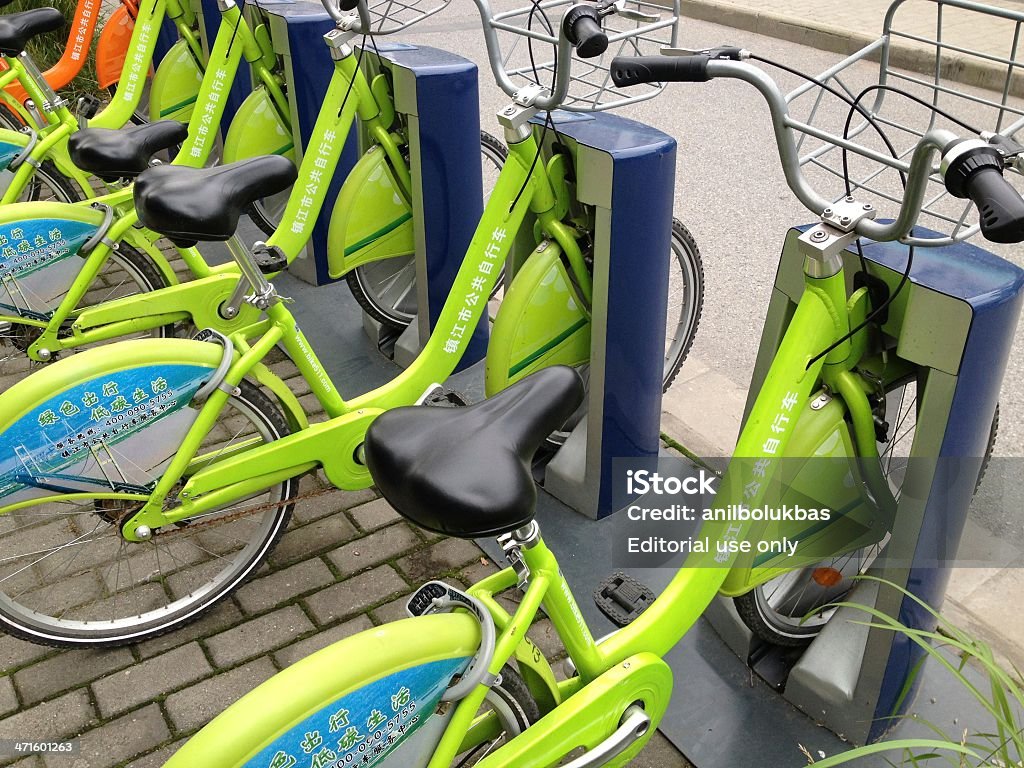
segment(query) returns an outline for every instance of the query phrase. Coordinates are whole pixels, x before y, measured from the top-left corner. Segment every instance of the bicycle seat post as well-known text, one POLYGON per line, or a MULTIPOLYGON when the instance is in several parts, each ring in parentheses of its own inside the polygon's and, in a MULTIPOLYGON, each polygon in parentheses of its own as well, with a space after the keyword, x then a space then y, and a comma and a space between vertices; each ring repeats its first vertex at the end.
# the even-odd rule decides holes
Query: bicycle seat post
MULTIPOLYGON (((239 288, 233 293, 232 303, 244 292, 242 288, 246 283, 252 288, 253 294, 246 299, 261 310, 265 310, 278 301, 279 297, 272 283, 266 278, 249 249, 244 245, 236 232, 225 244, 241 271, 241 275, 239 288)), ((226 311, 230 311, 230 304, 226 311)))
POLYGON ((57 94, 39 69, 31 55, 26 51, 22 51, 18 57, 26 73, 46 99, 42 105, 36 105, 36 110, 43 126, 47 123, 42 113, 54 111, 68 105, 67 102, 57 94))

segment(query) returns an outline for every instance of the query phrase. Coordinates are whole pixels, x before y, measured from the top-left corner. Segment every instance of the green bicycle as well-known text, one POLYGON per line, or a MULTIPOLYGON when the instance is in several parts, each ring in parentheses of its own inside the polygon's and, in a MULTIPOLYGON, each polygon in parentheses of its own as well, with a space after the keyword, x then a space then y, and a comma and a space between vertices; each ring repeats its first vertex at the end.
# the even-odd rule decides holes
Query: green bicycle
MULTIPOLYGON (((743 584, 748 592, 778 574, 784 566, 710 552, 690 555, 661 596, 613 634, 596 643, 554 555, 546 546, 534 517, 535 491, 529 464, 536 448, 581 402, 582 382, 570 368, 552 368, 536 374, 488 400, 465 409, 397 408, 378 416, 366 434, 363 452, 378 489, 404 518, 430 531, 465 538, 497 536, 512 566, 462 592, 438 581, 426 584, 407 602, 411 618, 374 628, 337 643, 286 669, 219 715, 166 763, 166 767, 263 768, 296 764, 299 758, 321 765, 522 768, 624 766, 640 752, 664 715, 672 688, 672 671, 663 659, 719 593, 743 584), (543 607, 573 663, 569 678, 558 682, 542 653, 525 635, 543 607), (494 596, 518 588, 522 592, 512 616, 494 596)), ((869 535, 882 539, 899 491, 878 448, 875 416, 891 390, 906 385, 910 364, 896 358, 894 337, 870 337, 865 325, 866 287, 848 296, 842 252, 861 235, 885 243, 908 236, 920 213, 935 153, 941 153, 943 182, 955 196, 972 198, 982 211, 982 233, 999 242, 1024 241, 1024 201, 1002 177, 1003 159, 986 140, 961 140, 945 129, 931 129, 916 145, 898 218, 888 224, 874 221, 874 210, 852 199, 838 207, 816 193, 802 176, 784 95, 763 71, 742 61, 746 53, 737 48, 676 57, 616 58, 610 71, 617 84, 733 78, 755 85, 769 103, 786 179, 796 195, 821 221, 799 238, 805 259, 804 291, 740 436, 735 457, 718 485, 715 507, 763 505, 787 455, 804 459, 827 445, 847 458, 858 496, 881 524, 869 535)), ((700 534, 716 544, 750 540, 755 523, 704 522, 700 534)), ((832 538, 855 550, 872 544, 862 535, 832 538)), ((833 490, 851 496, 840 475, 833 490)))
MULTIPOLYGON (((246 306, 267 316, 229 335, 204 330, 196 339, 135 340, 88 350, 37 372, 0 395, 0 517, 6 557, 2 562, 0 616, 4 630, 41 643, 98 646, 135 642, 181 625, 232 591, 260 564, 287 524, 301 474, 320 469, 337 488, 365 488, 372 482, 361 449, 368 424, 387 408, 418 402, 455 369, 475 327, 484 320, 490 294, 519 234, 540 240, 527 262, 540 261, 546 268, 519 272, 497 313, 495 337, 525 273, 537 281, 521 288, 526 295, 554 291, 563 297, 538 325, 563 340, 518 373, 518 379, 550 363, 585 364, 589 321, 574 329, 591 282, 584 248, 590 239, 579 209, 570 212, 567 177, 538 162, 538 141, 528 121, 542 109, 559 104, 569 86, 566 75, 555 94, 536 87, 500 113, 510 150, 434 331, 420 356, 392 382, 352 400, 343 400, 287 306, 263 274, 277 272, 306 243, 304 226, 324 197, 324 178, 333 172, 348 124, 371 104, 350 47, 360 20, 339 13, 339 27, 325 36, 337 66, 310 144, 320 150, 303 161, 295 187, 307 193, 290 199, 283 224, 265 245, 232 251, 242 277, 222 275, 224 296, 244 295, 246 306), (312 425, 293 393, 263 362, 276 346, 283 347, 326 412, 327 420, 312 425), (69 594, 68 579, 83 586, 69 594)), ((230 239, 242 210, 255 198, 282 189, 295 179, 294 165, 273 155, 204 170, 160 165, 141 174, 135 184, 135 204, 144 225, 181 243, 230 239)), ((701 286, 690 285, 692 301, 671 321, 687 344, 695 330, 701 286)), ((535 334, 498 347, 548 346, 549 337, 535 334)), ((560 57, 568 70, 572 44, 561 34, 560 57)), ((530 334, 532 325, 514 325, 500 333, 530 334)), ((371 127, 384 137, 387 128, 366 114, 371 127)), ((650 32, 651 24, 634 26, 635 34, 650 32)), ((675 17, 654 23, 674 27, 675 17)))
MULTIPOLYGON (((157 244, 158 234, 138 226, 130 186, 123 186, 102 197, 76 204, 41 202, 0 207, 0 279, 5 287, 0 294, 0 385, 9 386, 30 373, 35 364, 45 363, 81 347, 130 336, 172 336, 178 324, 232 333, 258 318, 258 312, 244 303, 235 264, 211 266, 194 246, 175 248, 192 280, 183 283, 157 244)), ((415 313, 412 196, 406 130, 395 110, 387 74, 366 78, 355 53, 347 47, 343 55, 335 55, 333 83, 324 100, 319 140, 330 133, 330 173, 322 167, 327 159, 311 151, 302 158, 306 176, 316 182, 318 197, 296 193, 297 207, 282 238, 291 262, 301 252, 324 202, 327 184, 356 118, 369 136, 367 149, 345 181, 332 213, 329 242, 334 277, 346 277, 358 300, 375 318, 396 329, 408 325, 415 313)), ((222 20, 188 131, 175 121, 162 121, 119 131, 86 128, 68 142, 78 165, 109 180, 131 179, 148 166, 151 153, 185 140, 175 165, 202 165, 214 149, 216 129, 225 110, 224 95, 243 58, 253 60, 263 51, 239 8, 231 1, 223 3, 222 20)), ((228 133, 224 154, 229 159, 278 150, 291 134, 281 127, 267 88, 255 91, 241 108, 228 133)), ((481 133, 481 152, 488 187, 504 161, 505 149, 494 137, 481 133)), ((275 216, 279 198, 289 200, 290 186, 252 204, 275 216)), ((236 238, 227 245, 236 251, 244 248, 236 238)), ((256 68, 271 77, 268 65, 256 68)), ((292 150, 281 154, 292 162, 292 150)))
MULTIPOLYGON (((68 149, 68 140, 79 131, 80 124, 67 102, 54 91, 24 47, 33 36, 56 29, 64 23, 61 14, 53 8, 40 8, 3 17, 6 39, 1 51, 8 69, 0 75, 0 88, 17 82, 29 96, 25 106, 2 90, 0 96, 5 110, 0 110, 0 187, 3 191, 0 203, 53 200, 71 202, 96 196, 90 175, 73 162, 68 149)), ((141 109, 147 116, 151 101, 155 109, 165 97, 174 98, 168 87, 151 94, 149 73, 160 27, 165 17, 173 20, 182 44, 196 56, 202 57, 202 48, 194 32, 196 17, 190 6, 177 0, 145 0, 139 6, 127 52, 112 100, 104 109, 90 118, 89 123, 93 128, 116 129, 141 121, 141 109)), ((163 77, 176 82, 189 79, 175 74, 178 67, 169 59, 161 68, 168 74, 163 77)), ((86 113, 96 110, 97 103, 82 104, 86 113)), ((192 90, 198 89, 198 78, 192 77, 192 90)))

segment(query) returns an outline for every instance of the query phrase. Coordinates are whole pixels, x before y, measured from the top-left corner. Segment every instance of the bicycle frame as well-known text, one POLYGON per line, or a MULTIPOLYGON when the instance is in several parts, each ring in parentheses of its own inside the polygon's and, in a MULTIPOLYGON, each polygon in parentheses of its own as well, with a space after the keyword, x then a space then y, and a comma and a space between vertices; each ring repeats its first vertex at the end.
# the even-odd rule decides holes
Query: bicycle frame
MULTIPOLYGON (((500 633, 489 672, 496 675, 514 655, 542 604, 579 674, 557 684, 555 706, 572 696, 572 707, 559 707, 543 721, 545 728, 530 728, 480 763, 488 768, 548 764, 564 757, 565 741, 548 737, 572 720, 575 744, 594 746, 618 726, 618 716, 638 697, 651 719, 651 732, 668 702, 671 674, 657 663, 690 629, 727 582, 736 559, 711 553, 690 556, 663 593, 633 622, 599 643, 594 640, 555 557, 539 536, 523 546, 520 552, 529 571, 529 585, 513 617, 496 602, 495 595, 516 586, 521 577, 510 567, 480 582, 469 590, 490 612, 500 633), (580 712, 608 712, 608 698, 618 696, 622 702, 611 708, 615 722, 578 730, 580 712), (636 675, 651 681, 641 695, 629 683, 636 675)), ((742 504, 754 507, 763 502, 780 459, 784 457, 814 388, 823 379, 847 400, 857 435, 871 416, 867 395, 851 373, 863 352, 863 332, 809 365, 815 354, 846 334, 851 326, 843 271, 824 279, 806 277, 806 288, 739 439, 736 454, 720 485, 715 505, 742 504)), ((458 704, 428 767, 447 767, 462 749, 488 689, 482 684, 458 704)), ((699 533, 712 541, 741 541, 749 536, 751 524, 708 522, 699 533)), ((877 457, 873 429, 857 443, 866 458, 877 457)))
MULTIPOLYGON (((510 152, 432 334, 419 357, 393 381, 349 402, 343 400, 287 308, 280 302, 267 308, 267 319, 230 337, 237 353, 221 388, 208 397, 177 455, 161 477, 147 504, 122 527, 127 538, 133 539, 139 526, 153 528, 200 514, 320 466, 334 485, 347 490, 368 487, 372 482, 365 466, 358 460, 357 451, 373 418, 386 408, 417 402, 424 393, 451 374, 483 313, 499 271, 528 212, 533 211, 544 231, 582 263, 582 256, 572 231, 556 216, 556 197, 544 165, 535 162, 537 142, 532 134, 510 146, 510 152), (261 359, 276 345, 282 345, 306 380, 330 419, 263 446, 224 452, 211 464, 195 454, 229 396, 226 389, 237 385, 249 372, 261 372, 261 359), (178 482, 188 480, 179 495, 181 506, 164 511, 164 502, 178 482)), ((307 153, 295 187, 307 193, 301 198, 293 194, 278 232, 267 243, 280 246, 291 259, 305 240, 299 238, 311 220, 309 212, 323 203, 323 180, 332 173, 345 138, 337 126, 349 124, 363 99, 345 101, 340 116, 325 108, 319 117, 310 146, 321 148, 322 154, 307 153)), ((327 105, 348 89, 344 72, 356 72, 351 52, 337 62, 336 75, 328 89, 327 105)), ((374 117, 366 115, 373 131, 374 117)), ((352 86, 356 95, 362 86, 352 86)))
MULTIPOLYGON (((0 316, 0 321, 32 325, 45 329, 27 350, 30 358, 43 361, 62 350, 157 328, 172 322, 191 319, 201 327, 215 327, 229 333, 256 319, 256 313, 243 309, 236 318, 222 318, 218 309, 232 297, 239 273, 233 264, 211 267, 196 248, 176 249, 195 279, 181 286, 170 265, 155 244, 158 234, 138 229, 130 185, 93 200, 76 204, 32 203, 30 208, 19 207, 0 208, 0 223, 18 223, 28 211, 40 218, 66 219, 70 208, 80 210, 79 216, 100 226, 104 218, 103 207, 115 212, 106 236, 86 256, 83 266, 52 316, 32 319, 21 315, 0 316), (83 310, 77 308, 112 253, 112 245, 123 240, 149 254, 171 289, 108 302, 83 310), (70 321, 71 335, 64 334, 70 321)), ((212 65, 200 88, 199 107, 190 123, 189 135, 175 161, 184 165, 201 166, 210 155, 226 104, 224 97, 243 57, 255 61, 256 69, 262 71, 257 43, 236 5, 224 11, 221 27, 210 54, 212 65)))
MULTIPOLYGON (((48 84, 55 90, 60 90, 69 84, 81 71, 88 57, 99 14, 99 0, 78 0, 74 17, 71 21, 71 30, 63 53, 58 61, 43 73, 48 84)), ((5 88, 6 94, 22 105, 30 95, 20 84, 12 83, 5 88)))

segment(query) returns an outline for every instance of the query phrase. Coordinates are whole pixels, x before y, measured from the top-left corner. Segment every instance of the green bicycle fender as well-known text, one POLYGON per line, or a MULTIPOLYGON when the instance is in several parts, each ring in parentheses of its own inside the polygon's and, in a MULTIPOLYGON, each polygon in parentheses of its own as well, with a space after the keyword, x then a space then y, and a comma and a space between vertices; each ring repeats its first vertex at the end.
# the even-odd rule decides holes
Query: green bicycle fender
POLYGON ((164 280, 166 285, 172 286, 178 284, 180 281, 163 252, 148 238, 142 230, 132 227, 126 231, 123 240, 136 249, 145 253, 150 259, 164 280))
POLYGON ((149 107, 151 120, 172 119, 182 122, 188 122, 193 111, 203 77, 203 69, 197 61, 186 40, 177 40, 161 61, 152 80, 149 107))
POLYGON ((748 562, 741 561, 730 572, 720 590, 724 596, 735 597, 795 568, 811 565, 824 559, 823 552, 852 551, 878 542, 888 530, 888 525, 873 525, 879 510, 862 494, 863 484, 852 436, 846 418, 846 407, 840 398, 835 398, 816 411, 808 405, 798 419, 780 469, 783 486, 778 505, 801 505, 805 507, 829 508, 833 514, 831 521, 783 522, 769 523, 762 536, 766 540, 775 540, 785 536, 798 543, 794 555, 759 556, 748 562), (834 541, 842 541, 842 550, 828 549, 834 541))
POLYGON ((267 91, 264 87, 257 87, 244 101, 232 118, 224 143, 223 162, 227 163, 262 155, 282 155, 295 163, 295 145, 290 128, 282 118, 267 91))
POLYGON ((332 211, 328 234, 329 275, 336 279, 358 266, 374 261, 412 254, 415 248, 412 210, 398 190, 398 185, 383 150, 377 144, 363 155, 346 178, 332 211))
POLYGON ((590 355, 590 320, 577 298, 561 256, 561 250, 554 242, 545 241, 530 255, 507 291, 494 322, 485 362, 485 390, 488 397, 538 369, 557 364, 575 366, 586 362, 590 355))
MULTIPOLYGON (((58 305, 81 271, 81 260, 75 257, 82 245, 88 241, 100 227, 104 216, 102 211, 78 204, 46 202, 28 202, 0 206, 0 264, 7 275, 16 276, 23 292, 35 299, 33 310, 44 315, 58 305)), ((0 297, 0 314, 13 311, 16 307, 0 297)))
POLYGON ((431 615, 385 624, 337 642, 286 668, 232 704, 182 746, 163 768, 266 768, 280 752, 275 764, 290 765, 312 753, 323 755, 321 765, 355 764, 367 750, 382 745, 384 753, 373 764, 378 768, 423 768, 429 760, 432 749, 455 707, 444 707, 444 714, 434 714, 453 674, 463 672, 479 647, 481 635, 477 621, 464 613, 431 615), (388 734, 400 734, 393 744, 388 747, 388 734))
POLYGON ((259 384, 272 392, 277 399, 284 412, 290 428, 294 432, 307 429, 309 425, 308 416, 298 399, 287 384, 262 363, 257 363, 249 372, 249 376, 256 380, 259 384))
POLYGON ((0 128, 0 168, 6 169, 9 165, 22 151, 29 141, 29 135, 4 128, 0 128))
MULTIPOLYGON (((43 478, 69 472, 90 478, 97 468, 90 458, 89 446, 96 440, 115 442, 137 440, 151 444, 152 436, 142 434, 148 426, 180 412, 220 362, 223 352, 220 345, 179 339, 144 339, 93 348, 61 360, 18 382, 0 396, 0 514, 49 492, 45 486, 26 480, 26 474, 36 473, 43 478)), ((174 422, 176 434, 181 432, 180 422, 174 422)))

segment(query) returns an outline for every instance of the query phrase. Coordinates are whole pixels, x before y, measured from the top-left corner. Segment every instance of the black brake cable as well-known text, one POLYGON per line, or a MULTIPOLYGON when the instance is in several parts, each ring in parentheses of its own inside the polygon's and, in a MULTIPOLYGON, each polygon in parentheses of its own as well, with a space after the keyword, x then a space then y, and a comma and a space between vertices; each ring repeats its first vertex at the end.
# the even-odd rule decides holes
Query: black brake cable
MULTIPOLYGON (((933 109, 939 114, 972 131, 968 126, 922 100, 897 88, 875 84, 864 89, 853 99, 823 81, 789 66, 752 53, 751 58, 801 78, 828 92, 850 106, 844 128, 843 139, 848 139, 853 115, 858 112, 878 134, 895 160, 899 158, 897 151, 886 133, 871 114, 860 104, 868 94, 884 89, 898 93, 933 109)), ((908 246, 907 265, 895 290, 860 323, 839 339, 809 360, 807 369, 873 322, 887 310, 908 282, 913 263, 914 247, 908 246)), ((841 147, 844 184, 848 197, 852 191, 849 167, 849 155, 847 147, 841 147)), ((859 237, 855 242, 862 273, 867 274, 867 266, 861 241, 859 237)), ((907 185, 906 173, 897 168, 903 190, 907 185)))
MULTIPOLYGON (((359 48, 359 52, 356 60, 355 69, 358 71, 361 65, 361 62, 366 49, 366 43, 368 34, 364 32, 359 48)), ((356 78, 354 75, 350 80, 341 104, 338 111, 337 116, 340 117, 343 111, 353 87, 356 78)))
MULTIPOLYGON (((509 208, 510 213, 519 202, 527 187, 540 158, 543 144, 550 126, 555 128, 548 109, 535 155, 523 183, 509 208)), ((531 0, 532 7, 527 20, 527 31, 531 30, 535 12, 539 11, 549 34, 553 35, 553 29, 544 9, 540 5, 540 0, 531 0)), ((528 52, 535 83, 539 86, 540 82, 540 77, 534 57, 532 45, 532 37, 528 37, 528 52)), ((554 55, 552 62, 552 82, 551 89, 553 94, 557 77, 557 70, 558 62, 556 45, 552 44, 554 55)), ((557 135, 557 129, 554 129, 557 135)))

